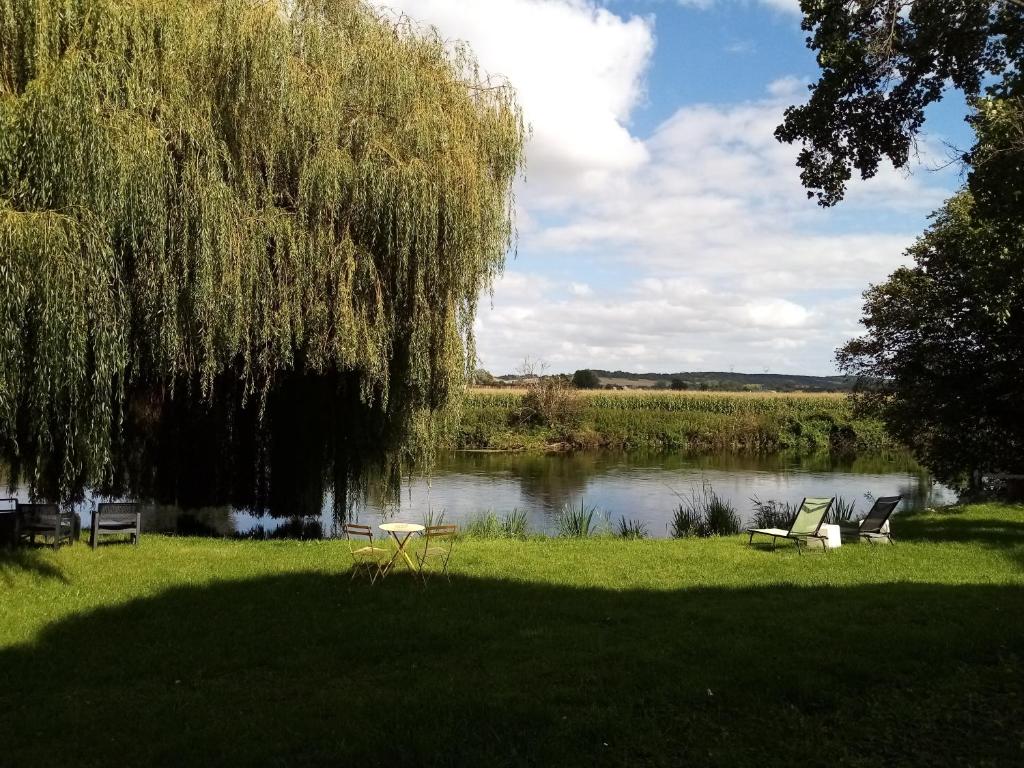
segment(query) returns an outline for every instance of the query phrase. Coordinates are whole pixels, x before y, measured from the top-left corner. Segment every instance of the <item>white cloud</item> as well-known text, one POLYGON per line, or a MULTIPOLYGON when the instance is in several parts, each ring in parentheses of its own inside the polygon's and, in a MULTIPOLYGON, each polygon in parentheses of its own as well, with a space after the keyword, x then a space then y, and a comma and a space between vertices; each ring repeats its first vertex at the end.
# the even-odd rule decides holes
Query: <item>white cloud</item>
POLYGON ((587 280, 591 293, 562 292, 551 288, 512 295, 501 283, 496 290, 495 311, 482 313, 478 325, 483 364, 502 372, 527 353, 545 358, 555 371, 589 367, 657 370, 702 369, 821 373, 832 373, 834 348, 857 333, 861 291, 907 260, 902 253, 920 228, 921 216, 943 200, 948 179, 930 174, 909 175, 886 169, 869 182, 854 184, 841 209, 825 211, 808 201, 794 164, 796 148, 780 144, 772 136, 796 79, 774 83, 763 100, 729 105, 693 105, 682 108, 662 124, 646 142, 650 162, 612 177, 606 188, 582 195, 562 220, 530 232, 520 245, 526 263, 533 252, 587 280))
MULTIPOLYGON (((486 71, 507 77, 516 89, 534 133, 528 149, 527 181, 518 191, 519 258, 495 287, 493 306, 482 301, 477 327, 481 363, 497 373, 514 370, 524 357, 543 358, 555 371, 589 367, 672 370, 690 368, 829 373, 835 347, 857 332, 861 290, 904 262, 903 250, 921 228, 922 215, 939 204, 950 184, 927 174, 912 176, 886 169, 868 183, 854 184, 840 209, 825 211, 808 201, 794 163, 797 149, 777 143, 773 134, 785 106, 806 95, 804 80, 786 76, 767 85, 763 99, 740 103, 685 105, 644 138, 631 129, 631 112, 644 101, 644 80, 654 49, 654 17, 619 16, 597 0, 373 0, 442 30, 446 38, 468 40, 486 71)), ((790 13, 798 9, 798 0, 742 0, 790 13)), ((698 0, 687 4, 709 7, 717 0, 698 0)))
POLYGON ((723 50, 727 53, 739 55, 746 55, 756 53, 757 47, 753 40, 736 40, 724 46, 723 50))
MULTIPOLYGON (((752 2, 767 6, 781 12, 795 14, 800 14, 800 0, 731 0, 736 4, 750 5, 752 2)), ((679 5, 705 10, 719 3, 723 3, 728 0, 677 0, 679 5)))
MULTIPOLYGON (((630 290, 612 297, 564 299, 551 290, 497 304, 492 312, 482 314, 476 326, 481 343, 481 364, 495 371, 513 370, 522 358, 540 356, 555 371, 589 367, 673 371, 682 369, 803 371, 828 369, 816 360, 821 345, 831 349, 844 338, 830 323, 830 307, 819 301, 805 306, 782 299, 750 299, 745 293, 710 289, 682 278, 644 278, 630 290)), ((499 284, 498 295, 505 295, 504 286, 499 284)))
POLYGON ((775 298, 776 299, 761 299, 750 302, 745 308, 746 313, 755 327, 771 329, 798 328, 806 324, 810 316, 809 311, 804 307, 787 300, 775 298))
POLYGON ((580 297, 592 295, 593 291, 589 284, 573 282, 569 286, 569 290, 572 295, 580 297))
POLYGON ((779 11, 796 14, 800 14, 800 0, 758 0, 760 3, 773 8, 779 11))
POLYGON ((590 0, 375 0, 375 5, 437 27, 447 39, 468 40, 486 72, 506 77, 515 87, 533 134, 528 149, 528 177, 534 201, 543 197, 550 206, 582 189, 599 188, 611 175, 636 168, 648 160, 645 144, 631 134, 628 125, 630 113, 643 97, 643 76, 654 48, 653 19, 637 16, 623 18, 590 0))
POLYGON ((806 94, 808 81, 790 75, 779 78, 769 83, 767 87, 767 91, 772 97, 789 98, 795 98, 806 94))

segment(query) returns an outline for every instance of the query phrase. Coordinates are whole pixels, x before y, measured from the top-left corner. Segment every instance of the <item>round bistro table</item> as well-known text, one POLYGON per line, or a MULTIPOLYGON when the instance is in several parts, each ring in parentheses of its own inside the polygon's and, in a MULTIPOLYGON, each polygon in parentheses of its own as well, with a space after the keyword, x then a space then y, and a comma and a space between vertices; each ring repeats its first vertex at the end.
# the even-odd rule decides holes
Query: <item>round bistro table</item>
POLYGON ((397 546, 397 550, 386 567, 385 571, 390 571, 400 555, 414 573, 418 570, 406 550, 409 541, 414 533, 420 533, 426 529, 422 524, 394 522, 381 524, 379 528, 389 534, 394 540, 397 546))

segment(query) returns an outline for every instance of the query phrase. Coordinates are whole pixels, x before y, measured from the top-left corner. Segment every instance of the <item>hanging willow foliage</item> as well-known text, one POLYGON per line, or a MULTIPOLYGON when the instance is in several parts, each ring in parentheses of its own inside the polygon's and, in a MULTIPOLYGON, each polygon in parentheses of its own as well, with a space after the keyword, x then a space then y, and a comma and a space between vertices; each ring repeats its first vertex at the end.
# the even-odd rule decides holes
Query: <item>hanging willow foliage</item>
POLYGON ((474 361, 471 327, 478 297, 500 271, 512 237, 511 186, 522 163, 524 125, 512 91, 484 79, 469 51, 402 21, 391 23, 354 0, 0 0, 0 436, 4 456, 39 495, 68 499, 87 487, 127 490, 180 501, 249 503, 333 478, 339 492, 371 467, 395 467, 425 452, 474 361))

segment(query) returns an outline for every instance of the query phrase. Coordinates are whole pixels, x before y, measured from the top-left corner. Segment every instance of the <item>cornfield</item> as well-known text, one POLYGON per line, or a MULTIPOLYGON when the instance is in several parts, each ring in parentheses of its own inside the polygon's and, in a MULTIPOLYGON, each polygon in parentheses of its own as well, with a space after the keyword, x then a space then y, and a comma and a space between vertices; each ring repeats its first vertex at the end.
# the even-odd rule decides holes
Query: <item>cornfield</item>
MULTIPOLYGON (((581 407, 628 411, 657 411, 732 414, 778 414, 807 413, 825 411, 846 414, 850 413, 845 394, 796 393, 657 391, 617 390, 613 391, 578 391, 575 395, 581 407)), ((467 407, 515 408, 520 406, 525 393, 522 389, 477 388, 470 390, 466 402, 467 407)))
POLYGON ((593 447, 597 446, 769 451, 789 448, 826 449, 882 448, 891 444, 878 421, 855 418, 844 394, 803 393, 636 391, 574 391, 571 423, 544 430, 523 428, 509 415, 520 412, 525 391, 516 389, 482 388, 470 390, 464 402, 458 448, 538 448, 537 441, 572 447, 593 447))

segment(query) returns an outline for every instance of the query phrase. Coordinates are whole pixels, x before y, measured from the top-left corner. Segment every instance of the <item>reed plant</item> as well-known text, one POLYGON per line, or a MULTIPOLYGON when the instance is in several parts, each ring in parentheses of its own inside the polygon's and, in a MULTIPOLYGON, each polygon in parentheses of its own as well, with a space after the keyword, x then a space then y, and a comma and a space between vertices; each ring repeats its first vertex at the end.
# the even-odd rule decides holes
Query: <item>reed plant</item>
POLYGON ((787 502, 779 501, 771 499, 762 501, 756 495, 750 499, 753 509, 751 521, 754 528, 775 528, 789 530, 797 512, 797 507, 787 502))
POLYGON ((464 525, 464 532, 466 536, 484 539, 493 539, 502 538, 501 522, 496 514, 493 510, 489 510, 472 518, 464 525))
POLYGON ((856 508, 856 500, 846 500, 840 496, 835 501, 826 519, 826 523, 839 525, 840 524, 848 524, 854 519, 856 508))
POLYGON ((682 538, 690 536, 706 537, 736 535, 742 528, 742 521, 735 509, 728 501, 719 496, 709 481, 705 480, 698 486, 692 486, 688 495, 676 494, 680 500, 671 525, 671 531, 674 538, 682 538))
POLYGON ((426 527, 430 527, 444 524, 445 518, 445 510, 437 510, 430 508, 424 513, 422 524, 426 527))
POLYGON ((567 504, 563 506, 557 517, 558 535, 565 538, 587 538, 595 533, 595 516, 597 512, 596 506, 587 506, 582 498, 578 506, 567 504))
POLYGON ((504 538, 517 539, 525 539, 529 531, 527 511, 514 508, 511 512, 507 513, 501 521, 501 529, 504 538))
POLYGON ((620 538, 638 540, 647 538, 649 533, 647 524, 640 520, 636 519, 627 519, 622 515, 618 524, 618 535, 620 538))
POLYGON ((528 534, 528 517, 526 511, 516 508, 500 518, 493 510, 489 510, 471 519, 464 527, 465 535, 482 539, 525 539, 528 534))

